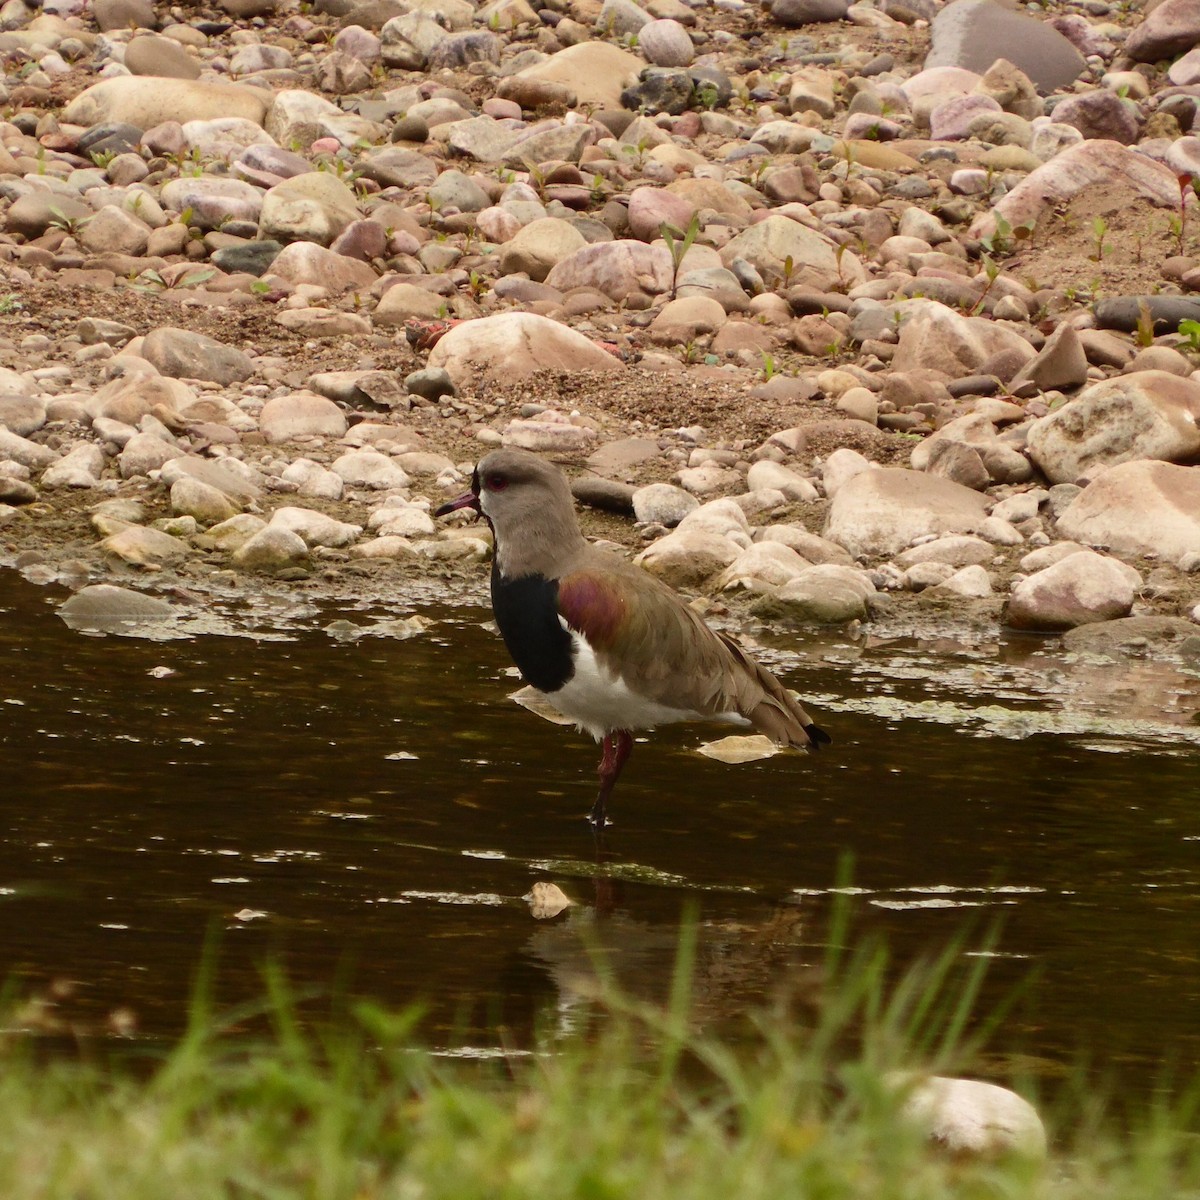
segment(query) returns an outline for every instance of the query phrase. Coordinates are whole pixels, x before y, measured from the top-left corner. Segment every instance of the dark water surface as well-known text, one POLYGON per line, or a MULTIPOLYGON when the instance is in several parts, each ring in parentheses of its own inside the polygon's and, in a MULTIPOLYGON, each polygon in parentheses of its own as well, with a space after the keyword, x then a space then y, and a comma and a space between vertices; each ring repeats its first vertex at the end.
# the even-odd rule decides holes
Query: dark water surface
POLYGON ((0 569, 0 974, 33 991, 59 986, 57 1012, 67 1024, 102 1034, 110 1020, 150 1038, 177 1032, 207 929, 221 927, 220 997, 237 1001, 261 992, 259 966, 274 955, 297 984, 327 991, 348 974, 350 991, 396 1005, 426 1001, 425 1037, 441 1048, 497 1046, 501 1022, 518 1041, 536 1018, 569 1024, 585 1002, 590 939, 609 948, 624 986, 649 995, 666 990, 683 909, 694 900, 702 920, 699 1007, 715 1023, 764 997, 797 964, 819 962, 840 856, 853 852, 858 924, 885 932, 902 957, 942 945, 970 920, 976 947, 991 913, 1003 918, 989 989, 998 996, 1037 969, 1038 980, 999 1041, 1041 1063, 1073 1062, 1080 1053, 1133 1082, 1200 1063, 1200 754, 1196 673, 1139 662, 1067 668, 1040 644, 781 643, 762 650, 835 736, 831 752, 731 766, 697 755, 696 746, 724 731, 676 726, 638 744, 615 798, 609 862, 598 868, 583 816, 593 800, 597 748, 572 730, 556 729, 507 699, 517 685, 485 608, 420 608, 433 625, 417 637, 344 637, 344 621, 363 629, 419 610, 214 601, 209 632, 163 641, 72 632, 54 611, 68 593, 0 569), (535 920, 522 898, 537 880, 555 881, 579 903, 554 921, 535 920))

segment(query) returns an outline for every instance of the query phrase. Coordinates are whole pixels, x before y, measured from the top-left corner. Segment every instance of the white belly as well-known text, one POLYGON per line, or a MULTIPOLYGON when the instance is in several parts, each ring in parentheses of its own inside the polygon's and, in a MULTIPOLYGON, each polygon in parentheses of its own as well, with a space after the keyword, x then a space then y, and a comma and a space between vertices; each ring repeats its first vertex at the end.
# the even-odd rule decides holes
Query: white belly
POLYGON ((572 630, 575 659, 575 674, 561 689, 547 695, 548 702, 564 716, 598 740, 613 731, 648 729, 660 724, 703 719, 703 714, 653 701, 632 692, 619 677, 604 670, 586 641, 572 630))

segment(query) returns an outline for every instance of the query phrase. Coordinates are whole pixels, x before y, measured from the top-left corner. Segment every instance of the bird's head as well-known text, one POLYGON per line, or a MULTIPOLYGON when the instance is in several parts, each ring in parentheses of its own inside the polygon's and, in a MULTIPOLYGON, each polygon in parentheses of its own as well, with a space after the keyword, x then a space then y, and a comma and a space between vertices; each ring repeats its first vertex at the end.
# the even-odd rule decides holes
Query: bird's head
POLYGON ((487 520, 496 538, 498 563, 506 576, 536 572, 551 575, 550 565, 575 551, 582 542, 569 486, 560 469, 526 450, 502 449, 486 455, 474 469, 471 491, 437 508, 435 517, 469 508, 487 520))

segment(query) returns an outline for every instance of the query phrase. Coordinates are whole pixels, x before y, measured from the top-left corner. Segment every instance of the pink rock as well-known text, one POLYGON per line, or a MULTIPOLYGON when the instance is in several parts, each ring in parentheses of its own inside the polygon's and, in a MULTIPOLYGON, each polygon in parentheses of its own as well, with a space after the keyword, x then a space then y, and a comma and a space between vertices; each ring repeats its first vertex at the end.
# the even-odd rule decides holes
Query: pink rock
POLYGON ((622 362, 582 334, 546 317, 526 312, 514 311, 462 323, 449 330, 434 347, 429 357, 427 366, 444 368, 456 383, 465 383, 479 375, 491 374, 507 380, 523 378, 540 370, 613 372, 622 370, 622 362))
POLYGON ((345 415, 333 401, 310 392, 303 391, 267 400, 259 415, 260 430, 269 443, 287 442, 301 436, 319 436, 340 437, 344 435, 348 427, 345 415))
POLYGON ((1059 533, 1088 543, 1105 545, 1117 553, 1135 555, 1155 554, 1166 561, 1177 562, 1200 549, 1200 468, 1143 460, 1117 465, 1105 471, 1079 494, 1058 520, 1059 533))
POLYGON ((634 188, 629 197, 628 216, 630 231, 634 237, 642 241, 651 242, 660 237, 660 226, 665 223, 681 231, 685 231, 696 209, 685 199, 660 188, 650 187, 634 188))
POLYGON ((1093 475, 1098 469, 1137 459, 1188 461, 1200 454, 1200 383, 1161 370, 1134 371, 1093 385, 1059 409, 1035 422, 1028 431, 1027 449, 1036 464, 1053 483, 1074 482, 1081 477, 1093 475))
POLYGON ((1008 624, 1016 628, 1051 631, 1073 628, 1079 625, 1119 618, 1129 614, 1141 580, 1138 572, 1123 563, 1088 550, 1081 550, 1016 583, 1009 600, 1005 617, 1008 624))
POLYGON ((638 33, 639 47, 649 63, 662 67, 685 67, 691 64, 695 52, 691 38, 684 26, 672 19, 658 19, 643 25, 638 33))
POLYGON ((340 293, 355 288, 369 288, 377 279, 376 273, 369 265, 310 242, 294 242, 284 248, 271 264, 270 275, 279 278, 292 285, 310 284, 324 288, 333 293, 340 293))
POLYGON ((341 147, 340 143, 336 138, 328 137, 315 139, 310 148, 313 154, 324 153, 336 154, 341 147))
POLYGON ((1000 104, 990 96, 975 94, 955 97, 935 107, 930 114, 930 136, 936 140, 964 140, 968 135, 968 130, 972 121, 982 114, 1003 112, 1000 104))
POLYGON ((636 292, 654 295, 668 291, 673 284, 674 268, 671 256, 664 246, 651 246, 635 240, 618 240, 587 245, 556 265, 544 281, 550 286, 562 291, 577 287, 592 287, 614 300, 620 300, 636 292))
POLYGON ((1004 197, 990 213, 983 214, 972 224, 968 236, 979 239, 994 235, 996 227, 996 214, 1003 215, 1012 227, 1037 222, 1042 214, 1059 206, 1088 188, 1119 185, 1123 188, 1132 187, 1140 196, 1161 207, 1175 210, 1179 202, 1179 184, 1173 172, 1168 168, 1114 141, 1087 140, 1062 152, 1033 171, 1004 197))
POLYGON ((1149 11, 1142 23, 1131 31, 1125 43, 1125 52, 1136 61, 1152 63, 1174 58, 1190 50, 1200 42, 1200 0, 1166 0, 1149 11))

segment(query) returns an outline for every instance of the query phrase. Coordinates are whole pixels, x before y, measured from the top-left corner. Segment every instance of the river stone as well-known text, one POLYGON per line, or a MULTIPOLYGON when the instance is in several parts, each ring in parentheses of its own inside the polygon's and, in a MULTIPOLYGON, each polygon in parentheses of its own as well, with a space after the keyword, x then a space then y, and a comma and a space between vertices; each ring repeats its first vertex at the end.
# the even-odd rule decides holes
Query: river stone
POLYGON ((309 547, 318 546, 337 548, 346 546, 357 540, 363 530, 362 526, 347 523, 312 509, 292 506, 278 508, 270 519, 267 529, 282 528, 299 535, 309 547))
POLYGON ((699 507, 699 501, 690 493, 672 484, 659 483, 643 486, 635 491, 633 497, 633 509, 636 521, 645 524, 656 524, 671 528, 678 525, 686 515, 699 507))
POLYGON ((676 529, 647 548, 635 559, 636 563, 674 588, 699 587, 733 563, 741 552, 741 547, 721 534, 701 529, 676 529))
POLYGON ((300 535, 288 528, 271 524, 254 533, 232 552, 231 561, 235 567, 267 574, 272 574, 304 564, 308 557, 308 545, 300 535))
POLYGON ((266 523, 259 517, 249 513, 242 513, 193 536, 193 542, 199 548, 209 550, 217 550, 230 553, 238 549, 266 527, 266 523))
POLYGON ((188 176, 173 180, 163 186, 161 195, 164 204, 179 213, 191 209, 190 223, 201 229, 216 229, 232 221, 257 222, 262 206, 262 192, 243 180, 208 176, 194 177, 188 176))
POLYGON ((268 274, 294 286, 308 284, 322 288, 334 296, 350 290, 367 290, 378 278, 371 265, 337 253, 313 242, 297 241, 284 247, 273 260, 268 274))
POLYGON ((1175 332, 1182 320, 1200 320, 1200 297, 1163 294, 1165 295, 1122 296, 1098 301, 1094 307, 1096 322, 1101 329, 1116 329, 1134 333, 1147 312, 1157 333, 1175 332))
POLYGON ((169 327, 162 327, 147 334, 143 341, 142 354, 162 374, 169 377, 205 380, 224 386, 247 379, 254 373, 253 363, 244 352, 201 334, 184 329, 169 327))
POLYGON ((92 15, 99 29, 104 32, 135 28, 152 29, 158 27, 158 18, 152 0, 94 0, 91 7, 92 15))
POLYGON ((321 498, 335 500, 342 498, 345 484, 341 477, 326 469, 314 461, 304 458, 293 461, 285 468, 281 475, 282 480, 297 486, 297 495, 307 498, 321 498))
POLYGON ((593 105, 601 109, 619 109, 622 89, 635 81, 646 63, 639 57, 610 43, 598 40, 582 42, 559 51, 543 61, 523 69, 517 73, 523 78, 562 85, 574 92, 578 105, 593 105))
POLYGON ((156 529, 135 525, 130 525, 100 541, 101 551, 134 566, 159 567, 179 561, 189 554, 188 546, 177 538, 156 529))
POLYGON ((1013 588, 1005 612, 1006 623, 1015 628, 1045 631, 1057 631, 1096 621, 1105 621, 1129 615, 1141 581, 1138 572, 1125 564, 1089 550, 1072 554, 1020 581, 1013 588))
POLYGON ((207 120, 224 117, 239 117, 261 125, 271 104, 271 94, 260 89, 230 83, 130 75, 113 77, 91 85, 72 100, 62 112, 61 119, 67 123, 89 126, 110 122, 125 122, 143 129, 150 129, 167 121, 207 120))
POLYGON ((263 493, 265 482, 263 476, 251 466, 233 458, 215 460, 194 455, 183 455, 172 459, 161 468, 160 479, 164 485, 171 487, 179 480, 186 477, 195 479, 220 492, 239 507, 250 504, 263 493))
POLYGON ((762 460, 752 465, 747 474, 747 485, 751 490, 772 489, 782 492, 789 501, 810 502, 819 499, 819 495, 813 483, 790 468, 770 460, 762 460))
POLYGON ((76 239, 83 250, 91 254, 116 254, 139 257, 145 253, 150 233, 149 227, 142 221, 114 205, 105 205, 78 230, 76 239))
POLYGON ((1069 86, 1085 70, 1085 59, 1070 41, 1048 23, 989 0, 955 0, 938 13, 931 25, 931 47, 924 64, 926 68, 956 67, 982 74, 1002 58, 1014 64, 1042 91, 1047 93, 1069 86))
POLYGON ((1069 652, 1104 656, 1117 659, 1125 657, 1143 657, 1147 654, 1168 657, 1178 653, 1182 644, 1198 635, 1197 624, 1184 618, 1165 616, 1133 616, 1076 627, 1063 635, 1063 645, 1069 652))
POLYGON ((876 590, 864 572, 843 565, 825 564, 809 567, 770 595, 765 597, 754 606, 754 611, 765 617, 787 616, 791 619, 826 624, 836 624, 865 619, 869 614, 870 599, 876 590))
POLYGON ((343 182, 330 172, 315 171, 290 178, 268 190, 263 199, 259 225, 264 236, 284 241, 304 240, 327 246, 360 216, 354 194, 343 182))
POLYGON ((464 322, 450 329, 438 342, 430 353, 427 366, 445 369, 458 387, 480 374, 491 374, 508 381, 523 378, 543 369, 571 373, 579 371, 614 372, 623 369, 620 361, 580 333, 548 318, 532 313, 515 311, 464 322))
POLYGON ((712 585, 715 590, 722 591, 745 590, 756 593, 772 591, 797 578, 812 565, 794 550, 780 542, 757 542, 743 550, 734 562, 719 575, 712 585))
POLYGON ((62 488, 90 488, 98 486, 105 464, 104 452, 95 443, 81 443, 75 446, 43 473, 39 481, 41 487, 45 489, 62 488))
POLYGON ((978 373, 982 367, 997 355, 1008 352, 1022 364, 1036 357, 1034 349, 1020 334, 986 318, 965 316, 936 301, 918 301, 919 306, 901 326, 899 339, 891 366, 895 373, 934 369, 951 378, 978 373))
POLYGON ((190 476, 180 477, 171 487, 170 496, 171 509, 174 514, 194 517, 199 524, 207 526, 220 523, 237 515, 239 510, 222 492, 190 476))
POLYGON ((773 0, 771 7, 771 16, 785 27, 798 28, 809 24, 833 22, 843 20, 847 17, 849 9, 849 0, 773 0))
POLYGON ((201 72, 200 64, 176 41, 171 38, 154 35, 146 35, 133 38, 125 48, 124 65, 134 76, 155 76, 189 80, 196 80, 201 72))
POLYGON ((563 292, 576 288, 590 288, 615 301, 621 301, 634 294, 659 294, 669 291, 674 281, 674 264, 668 250, 662 245, 650 246, 636 240, 616 240, 585 245, 556 264, 544 279, 547 285, 563 292))
POLYGON ((774 524, 759 530, 755 536, 760 541, 778 541, 790 547, 814 565, 832 564, 853 566, 853 559, 842 547, 815 534, 800 526, 787 524, 774 524))
MULTIPOLYGON (((749 263, 762 275, 782 279, 787 259, 791 259, 793 272, 807 266, 835 279, 838 273, 838 260, 832 243, 822 235, 786 217, 770 216, 733 237, 719 252, 724 266, 731 267, 735 260, 742 259, 749 263)), ((854 255, 844 254, 843 263, 854 255)))
POLYGON ((823 536, 843 546, 850 554, 888 556, 899 553, 918 539, 930 535, 979 532, 987 516, 988 498, 952 481, 905 469, 885 468, 860 473, 842 485, 831 502, 823 536))
POLYGON ((1194 0, 1164 0, 1159 4, 1148 8, 1142 21, 1131 29, 1125 43, 1125 53, 1136 62, 1153 63, 1173 59, 1193 49, 1200 41, 1200 5, 1194 0))
POLYGON ((38 498, 38 493, 35 487, 24 479, 17 478, 0 468, 0 503, 6 507, 33 504, 38 498))
POLYGON ((702 504, 697 508, 687 513, 680 522, 679 529, 683 531, 700 531, 715 532, 732 539, 742 550, 750 544, 750 527, 745 511, 734 498, 722 497, 702 504))
POLYGON ((1120 195, 1130 190, 1159 207, 1175 209, 1179 202, 1179 184, 1175 173, 1166 166, 1117 142, 1093 139, 1084 141, 1063 151, 1031 172, 1006 194, 990 212, 982 213, 972 224, 969 231, 970 238, 983 239, 995 235, 997 214, 1002 215, 1013 228, 1036 225, 1043 216, 1065 204, 1082 192, 1094 188, 1121 189, 1120 195))
POLYGON ((160 468, 171 459, 185 453, 178 446, 150 432, 137 432, 124 445, 118 458, 118 465, 122 479, 147 475, 152 471, 160 468))
POLYGON ((0 395, 0 427, 23 438, 46 425, 47 417, 45 402, 37 398, 16 394, 0 395))
POLYGON ((639 48, 648 62, 656 66, 674 68, 689 66, 694 58, 695 52, 691 37, 684 26, 677 20, 667 18, 647 21, 638 32, 639 48))
POLYGON ((1014 389, 1027 382, 1032 383, 1040 392, 1055 389, 1075 389, 1088 381, 1088 360, 1079 333, 1069 321, 1062 321, 1033 358, 1019 369, 1008 385, 1014 389))
POLYGON ((1069 483, 1094 474, 1097 469, 1137 459, 1184 461, 1200 456, 1200 383, 1163 371, 1137 371, 1094 384, 1061 408, 1034 422, 1028 431, 1027 450, 1038 467, 1052 483, 1069 483))
POLYGON ((308 392, 301 391, 284 396, 272 398, 265 403, 259 415, 260 430, 268 442, 275 444, 310 436, 324 436, 339 438, 345 435, 349 424, 341 409, 327 398, 308 392))
POLYGON ((888 1085, 905 1095, 900 1111, 903 1118, 931 1141, 954 1156, 991 1159, 1013 1155, 1037 1160, 1046 1155, 1046 1133, 1036 1109, 1013 1091, 990 1083, 965 1079, 933 1076, 916 1081, 904 1074, 888 1076, 888 1085))
POLYGON ((125 588, 108 584, 95 584, 83 587, 58 607, 58 614, 71 629, 111 632, 127 631, 130 627, 172 619, 176 610, 166 601, 125 588))
POLYGON ((1060 535, 1088 544, 1105 546, 1117 554, 1155 555, 1167 562, 1177 562, 1200 548, 1200 468, 1180 466, 1149 460, 1138 460, 1109 468, 1096 478, 1071 503, 1056 522, 1060 535))
POLYGON ((332 463, 330 469, 348 485, 355 487, 374 489, 407 488, 411 482, 407 473, 389 456, 378 451, 362 450, 346 453, 332 463))
POLYGON ((72 195, 40 191, 18 196, 10 206, 5 217, 5 228, 9 234, 20 234, 28 238, 40 237, 55 222, 81 222, 87 220, 95 211, 88 205, 72 195))
POLYGON ((504 244, 500 253, 500 270, 504 276, 524 271, 533 281, 542 282, 556 265, 588 244, 583 235, 566 220, 548 217, 531 222, 520 229, 515 236, 504 244))

